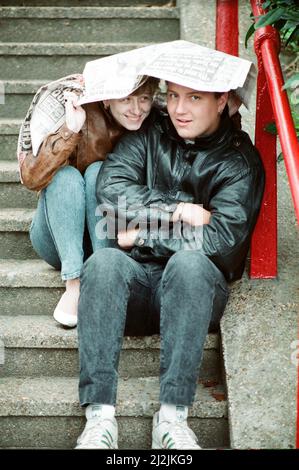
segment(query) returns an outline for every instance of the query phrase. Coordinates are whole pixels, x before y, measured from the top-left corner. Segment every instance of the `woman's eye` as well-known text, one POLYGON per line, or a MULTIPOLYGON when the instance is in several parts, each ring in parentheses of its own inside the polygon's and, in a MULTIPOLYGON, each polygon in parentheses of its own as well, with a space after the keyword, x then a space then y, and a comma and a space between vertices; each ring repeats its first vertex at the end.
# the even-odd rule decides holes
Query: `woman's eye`
POLYGON ((140 101, 143 102, 147 102, 151 100, 152 99, 148 96, 142 96, 140 101))
POLYGON ((168 93, 168 98, 171 99, 175 99, 177 95, 174 93, 168 93))
POLYGON ((196 101, 200 99, 201 98, 197 95, 192 95, 191 98, 192 101, 196 101))

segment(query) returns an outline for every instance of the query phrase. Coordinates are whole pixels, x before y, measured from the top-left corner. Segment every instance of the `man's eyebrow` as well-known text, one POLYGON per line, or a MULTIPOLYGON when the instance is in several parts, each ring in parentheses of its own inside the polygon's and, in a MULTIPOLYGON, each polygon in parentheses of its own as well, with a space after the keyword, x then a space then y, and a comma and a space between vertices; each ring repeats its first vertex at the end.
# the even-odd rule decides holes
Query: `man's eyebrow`
MULTIPOLYGON (((201 94, 202 92, 198 90, 192 90, 192 91, 185 93, 188 95, 201 94)), ((178 92, 170 88, 169 87, 167 91, 169 92, 178 93, 178 92)))

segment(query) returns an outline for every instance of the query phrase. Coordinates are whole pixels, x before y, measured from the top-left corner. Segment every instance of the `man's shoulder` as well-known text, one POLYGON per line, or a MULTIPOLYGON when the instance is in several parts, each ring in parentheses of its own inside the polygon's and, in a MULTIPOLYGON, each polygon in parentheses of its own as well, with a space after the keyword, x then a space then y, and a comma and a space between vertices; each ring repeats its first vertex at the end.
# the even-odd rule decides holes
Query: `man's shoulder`
POLYGON ((257 149, 254 145, 249 135, 245 131, 240 130, 233 131, 231 139, 227 148, 228 153, 233 160, 237 162, 245 168, 249 168, 253 166, 262 166, 261 158, 257 149))

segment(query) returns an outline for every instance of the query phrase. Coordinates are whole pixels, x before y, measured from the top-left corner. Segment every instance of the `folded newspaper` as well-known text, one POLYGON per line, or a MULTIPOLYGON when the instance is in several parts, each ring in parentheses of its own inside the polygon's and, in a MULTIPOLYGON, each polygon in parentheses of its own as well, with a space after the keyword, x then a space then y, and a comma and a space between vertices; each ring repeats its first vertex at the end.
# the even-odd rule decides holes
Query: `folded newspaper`
POLYGON ((88 62, 85 67, 83 74, 85 81, 85 91, 79 102, 82 104, 106 99, 119 98, 129 95, 139 86, 144 76, 151 76, 202 91, 225 91, 234 90, 244 104, 248 107, 249 99, 255 83, 255 67, 250 61, 182 40, 157 44, 122 53, 88 62))
POLYGON ((71 75, 45 85, 38 90, 31 104, 20 130, 18 144, 18 158, 20 167, 27 153, 31 152, 36 156, 42 142, 47 135, 57 131, 65 121, 64 91, 74 91, 80 96, 79 105, 102 100, 122 98, 132 93, 143 83, 147 76, 151 76, 202 91, 225 91, 234 90, 244 104, 248 107, 249 99, 255 84, 255 69, 253 64, 249 61, 189 42, 181 40, 169 42, 152 45, 88 62, 85 67, 83 75, 77 74, 71 75))

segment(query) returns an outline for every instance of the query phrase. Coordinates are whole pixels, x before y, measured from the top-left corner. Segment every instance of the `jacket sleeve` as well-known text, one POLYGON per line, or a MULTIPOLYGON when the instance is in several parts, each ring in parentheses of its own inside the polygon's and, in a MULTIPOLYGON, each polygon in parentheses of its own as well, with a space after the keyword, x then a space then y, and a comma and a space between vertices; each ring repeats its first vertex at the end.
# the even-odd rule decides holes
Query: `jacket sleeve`
POLYGON ((161 190, 147 186, 145 182, 154 180, 146 171, 154 171, 152 167, 148 170, 146 162, 147 156, 147 137, 145 133, 140 132, 136 133, 130 132, 121 139, 115 148, 113 153, 108 154, 107 158, 102 166, 97 179, 96 188, 96 193, 97 199, 103 210, 107 210, 110 207, 114 212, 118 219, 125 219, 126 223, 137 221, 146 226, 156 220, 169 220, 180 201, 193 202, 193 196, 181 191, 161 190))
POLYGON ((69 130, 65 124, 58 130, 58 131, 47 136, 44 140, 40 148, 37 156, 33 156, 32 152, 29 152, 26 156, 21 166, 21 177, 23 183, 28 189, 38 191, 46 187, 60 167, 66 165, 71 155, 75 150, 81 138, 82 133, 76 134, 69 130))
POLYGON ((256 166, 241 171, 234 177, 223 179, 217 191, 212 197, 208 208, 211 212, 210 223, 196 228, 187 225, 173 226, 169 234, 161 229, 151 233, 145 231, 141 232, 136 240, 134 250, 145 250, 156 258, 163 257, 167 258, 179 250, 200 250, 207 256, 224 272, 228 272, 231 265, 238 265, 247 253, 249 240, 252 231, 258 214, 264 186, 264 175, 261 167, 256 166))

